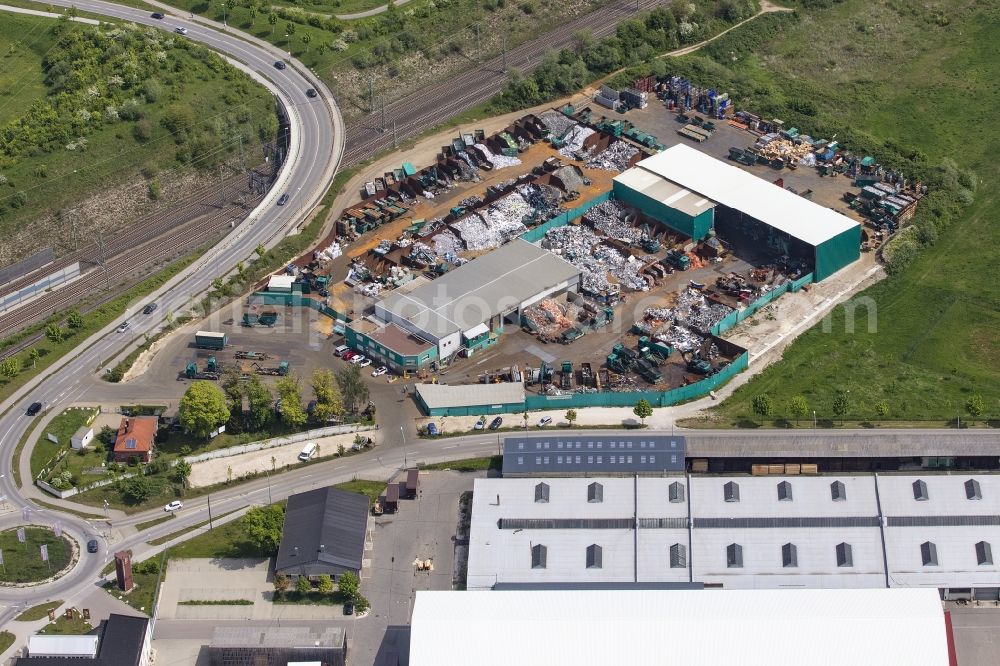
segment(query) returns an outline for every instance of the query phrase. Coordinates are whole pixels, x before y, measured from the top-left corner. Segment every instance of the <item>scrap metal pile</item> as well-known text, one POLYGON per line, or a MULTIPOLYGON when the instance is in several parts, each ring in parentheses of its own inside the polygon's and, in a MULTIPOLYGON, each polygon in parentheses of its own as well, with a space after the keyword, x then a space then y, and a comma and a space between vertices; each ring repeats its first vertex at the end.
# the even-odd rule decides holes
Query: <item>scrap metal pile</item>
POLYGON ((481 151, 488 161, 492 164, 494 168, 501 168, 519 165, 522 163, 519 158, 500 155, 492 153, 486 145, 481 143, 478 143, 474 146, 481 151))
POLYGON ((586 164, 587 168, 621 172, 629 168, 631 159, 639 153, 639 149, 632 145, 624 141, 615 141, 609 145, 607 149, 595 156, 586 164))
POLYGON ((525 323, 534 331, 543 337, 554 338, 559 336, 565 331, 574 326, 574 322, 579 313, 579 308, 571 304, 561 304, 551 299, 545 299, 527 308, 523 312, 525 323))
MULTIPOLYGON (((670 308, 646 308, 642 322, 636 322, 636 328, 646 335, 654 337, 683 352, 692 351, 701 347, 706 338, 697 331, 709 332, 711 328, 734 310, 728 306, 708 301, 700 291, 693 289, 687 289, 680 294, 674 307, 670 308)), ((717 348, 714 353, 718 355, 717 348)))
POLYGON ((575 153, 581 149, 585 140, 596 131, 584 125, 575 125, 564 138, 564 144, 559 150, 559 154, 565 157, 573 158, 575 153))
POLYGON ((553 136, 562 136, 572 127, 577 124, 573 119, 555 110, 548 110, 540 114, 539 118, 553 136))
POLYGON ((635 216, 625 205, 614 199, 609 199, 590 209, 586 214, 586 218, 594 227, 609 237, 628 244, 635 244, 641 240, 642 232, 628 221, 630 217, 634 220, 635 216))
POLYGON ((617 292, 622 288, 637 291, 648 291, 649 286, 646 280, 639 274, 642 264, 630 255, 626 257, 616 249, 604 245, 593 231, 585 227, 571 226, 553 228, 545 234, 545 246, 556 251, 582 271, 582 284, 583 290, 590 293, 617 292))
POLYGON ((734 309, 725 305, 708 301, 700 291, 693 289, 687 289, 679 294, 674 310, 676 322, 694 329, 707 332, 717 323, 734 311, 734 309))
POLYGON ((527 229, 521 220, 532 211, 530 205, 519 193, 514 193, 491 204, 486 210, 471 214, 452 225, 469 251, 474 251, 495 248, 524 233, 527 229))

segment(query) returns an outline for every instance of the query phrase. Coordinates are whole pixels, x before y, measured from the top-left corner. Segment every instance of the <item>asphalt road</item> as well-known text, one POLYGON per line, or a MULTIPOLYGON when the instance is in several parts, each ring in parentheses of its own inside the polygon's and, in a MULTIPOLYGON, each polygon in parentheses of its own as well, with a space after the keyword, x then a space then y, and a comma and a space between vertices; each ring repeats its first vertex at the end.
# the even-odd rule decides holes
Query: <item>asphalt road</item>
MULTIPOLYGON (((11 475, 12 453, 33 419, 24 415, 25 408, 33 401, 42 401, 46 409, 59 410, 84 396, 95 372, 126 346, 162 325, 165 313, 182 310, 193 297, 205 291, 214 279, 231 271, 239 260, 249 263, 258 244, 273 246, 316 205, 330 184, 343 152, 345 135, 341 116, 328 89, 318 80, 303 74, 306 70, 269 45, 234 31, 220 32, 204 24, 169 15, 163 20, 152 19, 149 12, 95 0, 52 0, 53 5, 68 6, 169 31, 181 26, 189 30, 184 38, 195 40, 229 56, 230 61, 270 88, 280 100, 288 113, 291 129, 288 157, 274 187, 260 207, 212 250, 145 301, 131 305, 126 315, 132 326, 125 334, 114 331, 121 319, 86 341, 72 354, 67 356, 46 376, 35 381, 0 406, 5 412, 0 419, 0 493, 11 511, 0 518, 0 527, 21 523, 22 507, 31 509, 30 522, 49 525, 58 520, 66 533, 83 543, 96 531, 90 524, 74 516, 40 509, 21 497, 11 475), (138 314, 144 304, 155 299, 160 308, 150 316, 138 314), (276 207, 276 199, 286 191, 290 198, 285 206, 276 207), (290 66, 280 71, 273 65, 281 58, 290 66), (304 91, 314 87, 321 95, 310 99, 304 91)), ((105 559, 83 555, 83 563, 65 577, 49 585, 18 590, 0 589, 0 626, 14 613, 9 604, 59 596, 65 598, 93 583, 105 559)), ((167 533, 183 525, 173 520, 167 533)))

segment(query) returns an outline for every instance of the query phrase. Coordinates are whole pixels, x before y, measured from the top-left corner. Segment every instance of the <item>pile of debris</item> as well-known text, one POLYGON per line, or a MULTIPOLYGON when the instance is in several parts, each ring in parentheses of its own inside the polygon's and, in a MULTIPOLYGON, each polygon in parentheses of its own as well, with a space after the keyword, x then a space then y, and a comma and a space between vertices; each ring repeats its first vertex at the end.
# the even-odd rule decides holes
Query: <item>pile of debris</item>
POLYGON ((630 245, 640 242, 643 233, 631 223, 635 220, 635 215, 625 205, 614 199, 610 199, 595 206, 588 211, 585 218, 596 228, 609 237, 630 245))
POLYGON ((600 293, 624 288, 636 291, 647 291, 650 283, 639 273, 643 263, 631 256, 627 257, 617 250, 601 243, 599 237, 588 228, 568 225, 550 230, 546 233, 544 246, 559 253, 582 272, 582 286, 585 292, 600 293))
POLYGON ((564 138, 564 144, 559 150, 559 154, 565 157, 573 158, 575 153, 581 149, 585 140, 596 131, 584 125, 575 125, 564 138))
POLYGON ((554 110, 549 110, 540 114, 539 118, 552 135, 559 137, 564 135, 570 128, 577 124, 574 120, 559 112, 554 110))
POLYGON ((780 159, 796 163, 812 153, 812 145, 806 141, 797 144, 775 133, 762 136, 753 146, 760 154, 768 159, 780 159))
POLYGON ((578 308, 570 304, 563 305, 551 299, 545 299, 523 310, 523 321, 531 330, 544 337, 555 338, 559 336, 574 325, 574 321, 578 313, 578 308))
POLYGON ((496 169, 518 165, 522 163, 519 158, 493 154, 485 144, 479 143, 474 145, 496 169))
POLYGON ((553 173, 553 177, 558 179, 563 185, 567 192, 574 191, 578 192, 587 185, 583 178, 582 173, 579 168, 573 165, 566 165, 556 169, 553 173))
POLYGON ((639 149, 624 141, 615 141, 609 145, 607 149, 595 156, 586 164, 587 168, 621 172, 629 168, 631 159, 639 153, 639 149))
POLYGON ((677 304, 674 309, 676 322, 697 330, 707 332, 720 321, 735 310, 731 307, 721 304, 708 301, 700 291, 693 289, 687 289, 678 296, 677 304))
POLYGON ((329 261, 341 256, 343 254, 341 246, 336 240, 330 246, 322 250, 316 251, 314 254, 314 259, 320 261, 329 261))
POLYGON ((456 254, 463 249, 462 242, 450 230, 446 230, 434 236, 432 240, 434 244, 434 253, 438 256, 458 255, 456 254))

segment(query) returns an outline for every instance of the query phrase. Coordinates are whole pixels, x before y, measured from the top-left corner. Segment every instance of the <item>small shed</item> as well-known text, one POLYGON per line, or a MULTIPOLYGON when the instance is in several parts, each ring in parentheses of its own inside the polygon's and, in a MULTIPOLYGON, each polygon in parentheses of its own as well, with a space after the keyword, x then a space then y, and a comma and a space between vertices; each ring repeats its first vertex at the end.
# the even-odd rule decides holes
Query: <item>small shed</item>
POLYGON ((94 437, 94 432, 92 427, 86 426, 82 426, 72 435, 71 442, 71 447, 75 450, 85 449, 92 441, 94 437))
POLYGON ((405 486, 406 497, 411 499, 416 498, 419 487, 419 470, 415 468, 407 469, 407 476, 405 486))
POLYGON ((286 275, 273 275, 268 279, 267 291, 271 293, 291 293, 293 284, 295 279, 294 276, 286 275))

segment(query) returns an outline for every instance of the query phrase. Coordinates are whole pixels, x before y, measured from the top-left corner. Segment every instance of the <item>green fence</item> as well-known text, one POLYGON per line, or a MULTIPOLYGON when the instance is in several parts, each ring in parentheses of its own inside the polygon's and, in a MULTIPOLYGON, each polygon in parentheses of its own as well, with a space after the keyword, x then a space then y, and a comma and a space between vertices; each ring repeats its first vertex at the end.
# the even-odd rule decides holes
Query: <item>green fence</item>
POLYGON ((750 304, 744 309, 732 312, 710 329, 711 334, 718 336, 732 328, 784 294, 790 291, 794 293, 813 281, 813 274, 810 273, 796 281, 788 281, 761 296, 750 304))
POLYGON ((352 320, 346 315, 328 307, 317 300, 305 297, 297 293, 289 293, 255 292, 251 297, 251 302, 255 304, 276 305, 303 307, 309 307, 332 319, 347 322, 352 320))
POLYGON ((600 195, 576 208, 565 211, 562 213, 540 225, 522 234, 522 238, 527 241, 533 243, 537 242, 542 239, 548 230, 566 225, 572 220, 583 215, 593 207, 610 199, 613 193, 609 191, 600 195))

